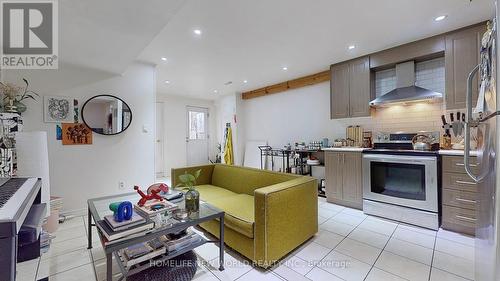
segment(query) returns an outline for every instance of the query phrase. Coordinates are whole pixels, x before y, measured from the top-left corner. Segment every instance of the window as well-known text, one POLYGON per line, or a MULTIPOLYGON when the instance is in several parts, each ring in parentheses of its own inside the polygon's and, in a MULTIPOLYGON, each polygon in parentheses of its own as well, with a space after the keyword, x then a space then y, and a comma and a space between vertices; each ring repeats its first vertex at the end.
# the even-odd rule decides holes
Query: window
POLYGON ((206 119, 205 121, 206 116, 205 112, 191 111, 188 112, 189 120, 189 139, 192 140, 201 140, 206 139, 206 119))

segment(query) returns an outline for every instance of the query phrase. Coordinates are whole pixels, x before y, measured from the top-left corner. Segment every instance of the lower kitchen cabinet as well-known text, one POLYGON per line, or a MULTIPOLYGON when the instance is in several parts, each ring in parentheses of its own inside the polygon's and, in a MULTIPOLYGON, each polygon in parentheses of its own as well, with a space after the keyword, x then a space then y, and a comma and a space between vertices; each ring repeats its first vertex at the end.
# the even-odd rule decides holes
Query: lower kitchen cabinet
POLYGON ((327 201, 333 203, 354 208, 362 209, 362 154, 359 152, 341 152, 327 151, 325 154, 325 168, 326 190, 327 201))
MULTIPOLYGON (((476 221, 477 189, 477 184, 466 174, 463 161, 463 156, 443 156, 442 161, 442 228, 456 232, 472 235, 475 235, 476 221)), ((474 156, 471 160, 471 167, 475 172, 478 168, 477 160, 474 156)))

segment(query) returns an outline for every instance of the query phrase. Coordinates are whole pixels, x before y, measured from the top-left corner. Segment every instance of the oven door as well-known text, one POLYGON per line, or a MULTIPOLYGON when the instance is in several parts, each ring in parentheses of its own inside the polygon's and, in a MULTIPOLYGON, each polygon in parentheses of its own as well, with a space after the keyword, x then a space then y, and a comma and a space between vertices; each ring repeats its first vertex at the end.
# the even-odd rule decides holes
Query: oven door
POLYGON ((363 198, 370 200, 398 205, 427 211, 438 212, 437 171, 437 161, 436 157, 428 156, 413 156, 397 155, 375 154, 363 154, 363 198))

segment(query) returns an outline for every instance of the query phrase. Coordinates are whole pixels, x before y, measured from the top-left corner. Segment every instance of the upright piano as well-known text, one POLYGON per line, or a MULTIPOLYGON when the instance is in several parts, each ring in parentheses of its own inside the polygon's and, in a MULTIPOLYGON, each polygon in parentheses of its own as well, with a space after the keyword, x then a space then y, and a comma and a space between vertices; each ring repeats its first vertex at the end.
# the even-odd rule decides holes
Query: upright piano
MULTIPOLYGON (((21 233, 29 233, 24 230, 34 227, 38 228, 41 224, 44 214, 39 213, 45 210, 45 204, 41 204, 41 179, 35 178, 0 178, 0 281, 14 281, 16 274, 16 263, 18 259, 18 250, 21 233)), ((38 235, 37 239, 39 239, 39 228, 31 233, 38 235)), ((40 252, 38 247, 38 257, 40 252)))

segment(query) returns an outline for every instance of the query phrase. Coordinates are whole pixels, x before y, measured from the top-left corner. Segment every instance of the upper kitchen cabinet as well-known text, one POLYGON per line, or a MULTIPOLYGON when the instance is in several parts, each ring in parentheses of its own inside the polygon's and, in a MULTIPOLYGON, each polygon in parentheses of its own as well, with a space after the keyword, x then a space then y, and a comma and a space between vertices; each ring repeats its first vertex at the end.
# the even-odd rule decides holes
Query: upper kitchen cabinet
POLYGON ((349 117, 349 86, 350 82, 349 73, 349 63, 340 63, 342 64, 332 65, 331 68, 330 92, 331 114, 331 119, 336 119, 349 117))
MULTIPOLYGON (((479 62, 479 57, 481 37, 486 30, 486 25, 481 25, 470 28, 461 30, 447 34, 445 38, 445 81, 446 86, 445 91, 446 109, 461 109, 466 107, 466 102, 467 80, 469 74, 472 70, 479 62)), ((476 75, 474 81, 473 88, 473 102, 475 107, 478 93, 478 80, 476 75)))
POLYGON ((370 73, 369 56, 360 58, 331 66, 331 99, 331 119, 335 119, 352 117, 370 116, 370 110, 369 103, 371 99, 370 82, 370 73))
POLYGON ((370 116, 370 110, 369 103, 371 99, 370 90, 370 72, 369 57, 362 57, 364 58, 357 59, 350 62, 349 67, 349 112, 351 117, 355 117, 370 116))

